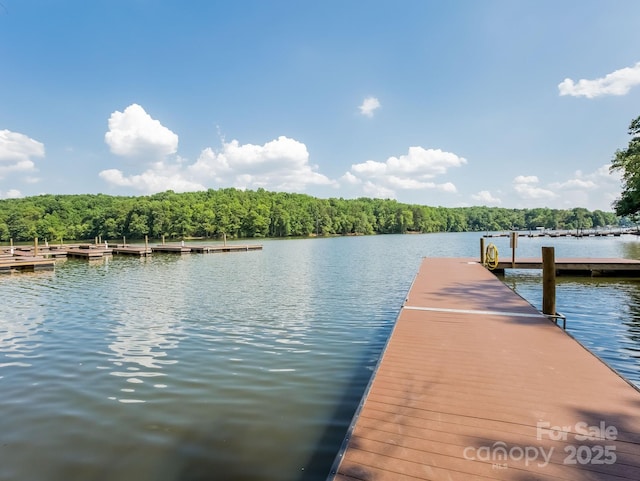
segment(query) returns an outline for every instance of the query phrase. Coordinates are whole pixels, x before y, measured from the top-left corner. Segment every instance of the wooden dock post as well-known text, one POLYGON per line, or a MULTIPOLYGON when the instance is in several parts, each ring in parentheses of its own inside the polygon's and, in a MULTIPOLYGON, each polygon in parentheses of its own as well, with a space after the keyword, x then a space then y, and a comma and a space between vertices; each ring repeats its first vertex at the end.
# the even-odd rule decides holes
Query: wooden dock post
POLYGON ((485 242, 483 237, 481 237, 480 240, 480 261, 481 265, 484 265, 485 263, 485 242))
POLYGON ((517 244, 518 236, 517 232, 511 232, 510 237, 510 246, 512 250, 512 268, 515 268, 515 251, 517 247, 517 244))
POLYGON ((148 251, 148 235, 145 235, 145 256, 147 255, 148 251))
POLYGON ((554 247, 542 247, 543 279, 543 296, 542 305, 544 314, 555 316, 556 314, 556 282, 555 259, 554 247))
POLYGON ((162 238, 162 245, 165 245, 165 236, 163 233, 162 238))
POLYGON ((34 239, 34 256, 38 256, 38 239, 36 236, 34 239))

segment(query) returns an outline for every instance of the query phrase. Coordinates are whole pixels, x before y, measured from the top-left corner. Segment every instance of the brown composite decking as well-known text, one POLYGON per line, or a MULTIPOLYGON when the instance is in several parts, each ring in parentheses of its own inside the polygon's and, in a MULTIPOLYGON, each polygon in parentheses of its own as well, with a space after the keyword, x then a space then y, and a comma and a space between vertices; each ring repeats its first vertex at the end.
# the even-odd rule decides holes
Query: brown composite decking
POLYGON ((556 480, 636 481, 640 479, 640 393, 606 365, 472 259, 428 258, 423 261, 365 396, 329 478, 338 481, 371 480, 436 480, 459 481, 496 479, 513 481, 556 480), (587 430, 596 440, 581 439, 587 430), (597 432, 592 426, 606 429, 597 432))

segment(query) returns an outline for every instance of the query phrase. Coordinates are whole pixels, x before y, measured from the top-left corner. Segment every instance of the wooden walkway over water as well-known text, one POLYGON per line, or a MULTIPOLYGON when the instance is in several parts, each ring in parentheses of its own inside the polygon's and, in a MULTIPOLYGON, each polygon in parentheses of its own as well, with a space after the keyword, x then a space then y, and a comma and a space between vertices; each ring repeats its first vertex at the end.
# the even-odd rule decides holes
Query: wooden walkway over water
POLYGON ((509 481, 554 480, 637 481, 640 477, 640 393, 566 333, 560 329, 473 259, 427 258, 422 263, 368 389, 329 477, 336 481, 373 480, 379 481, 420 480, 470 481, 495 479, 509 481))

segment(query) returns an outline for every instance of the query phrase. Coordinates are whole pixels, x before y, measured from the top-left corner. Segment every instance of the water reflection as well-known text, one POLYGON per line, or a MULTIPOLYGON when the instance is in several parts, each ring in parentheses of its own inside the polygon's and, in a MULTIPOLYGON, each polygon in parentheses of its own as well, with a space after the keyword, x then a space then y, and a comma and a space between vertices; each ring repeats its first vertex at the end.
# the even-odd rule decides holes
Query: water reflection
POLYGON ((109 301, 110 308, 106 313, 111 328, 107 336, 109 353, 105 353, 113 366, 98 366, 98 369, 111 370, 110 375, 120 378, 126 383, 117 394, 108 398, 123 403, 141 403, 146 401, 151 394, 149 387, 160 389, 167 388, 165 368, 179 362, 170 352, 177 348, 183 335, 183 327, 179 312, 183 310, 185 293, 177 285, 170 288, 159 288, 156 284, 137 284, 134 290, 118 287, 109 291, 109 301))
POLYGON ((14 306, 9 308, 10 316, 0 318, 0 355, 0 368, 12 366, 17 367, 31 367, 31 358, 38 357, 37 351, 41 346, 41 335, 40 331, 43 320, 40 313, 35 313, 31 311, 24 312, 19 306, 14 306))
MULTIPOLYGON (((0 314, 0 368, 11 367, 32 367, 31 360, 38 357, 38 350, 41 346, 42 338, 42 328, 44 321, 44 313, 38 301, 34 296, 37 290, 29 286, 35 276, 26 275, 17 282, 18 291, 16 295, 3 296, 2 301, 3 305, 0 314)), ((51 273, 46 273, 44 279, 51 278, 51 273)), ((2 371, 0 371, 0 378, 2 378, 2 371)))

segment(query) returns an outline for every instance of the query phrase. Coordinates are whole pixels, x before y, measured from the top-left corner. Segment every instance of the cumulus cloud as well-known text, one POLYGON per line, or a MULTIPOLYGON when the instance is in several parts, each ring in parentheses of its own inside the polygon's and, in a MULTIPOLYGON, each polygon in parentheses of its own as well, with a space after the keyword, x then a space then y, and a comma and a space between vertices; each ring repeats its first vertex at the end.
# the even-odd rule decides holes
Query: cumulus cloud
POLYGON ((350 172, 346 172, 339 180, 343 181, 344 183, 353 185, 357 185, 362 183, 361 179, 360 179, 354 175, 350 172))
POLYGON ((513 182, 513 187, 515 191, 522 199, 531 200, 536 200, 540 199, 545 201, 554 199, 557 195, 555 192, 538 186, 539 180, 537 176, 524 176, 520 175, 515 178, 513 182))
POLYGON ((224 187, 231 186, 243 189, 253 189, 262 188, 279 191, 303 191, 307 185, 325 185, 334 186, 338 184, 317 171, 317 167, 309 163, 309 156, 305 143, 282 136, 262 145, 242 144, 238 141, 224 142, 221 149, 217 151, 210 147, 203 150, 197 160, 191 164, 180 158, 173 162, 167 160, 153 163, 143 174, 127 175, 119 169, 109 169, 101 172, 100 177, 112 186, 133 188, 150 193, 169 189, 179 192, 201 190, 211 187, 224 187))
POLYGON ((381 107, 379 100, 375 97, 367 97, 359 107, 361 114, 368 117, 373 117, 375 110, 381 107))
POLYGON ((23 195, 20 190, 15 189, 11 189, 4 193, 0 192, 0 198, 12 199, 13 198, 19 198, 23 197, 23 195))
POLYGON ((592 98, 605 95, 626 95, 632 87, 640 84, 640 61, 632 67, 628 67, 620 69, 608 74, 604 77, 591 80, 583 79, 575 82, 571 79, 567 78, 558 85, 560 95, 581 96, 592 98))
POLYGON ((544 185, 536 176, 519 176, 513 179, 513 193, 529 207, 533 205, 554 208, 571 208, 579 206, 592 210, 598 209, 607 211, 611 211, 613 202, 620 192, 620 177, 618 173, 609 173, 610 164, 605 164, 593 171, 586 173, 579 170, 564 180, 555 181, 544 185))
POLYGON ((132 104, 122 112, 116 111, 112 113, 108 121, 109 130, 105 135, 105 142, 109 145, 111 152, 117 155, 127 157, 146 157, 152 159, 157 159, 176 152, 178 145, 178 136, 169 129, 163 126, 159 121, 154 119, 139 104, 132 104))
POLYGON ((219 153, 210 148, 203 150, 196 163, 188 168, 189 174, 199 178, 209 179, 219 184, 226 185, 232 185, 239 188, 260 188, 289 191, 301 191, 308 185, 335 185, 336 183, 324 175, 317 172, 317 166, 309 164, 309 154, 305 144, 296 140, 281 135, 276 139, 262 145, 246 144, 241 144, 236 140, 223 144, 219 153))
POLYGON ((414 146, 409 148, 408 153, 398 157, 392 156, 383 162, 371 160, 352 165, 350 170, 340 180, 351 185, 362 184, 365 193, 378 192, 385 193, 384 197, 396 198, 396 190, 435 190, 448 193, 454 193, 458 190, 452 182, 437 183, 432 180, 437 176, 444 175, 451 167, 459 167, 467 163, 466 159, 449 152, 438 149, 426 149, 414 146))
POLYGON ((502 203, 501 199, 492 195, 490 191, 484 190, 471 196, 474 200, 479 202, 483 205, 491 206, 492 205, 499 205, 502 203))
POLYGON ((371 181, 366 181, 363 186, 363 191, 366 196, 375 198, 386 199, 393 199, 397 197, 395 191, 384 186, 372 183, 371 181))
POLYGON ((99 175, 102 179, 113 186, 122 187, 130 187, 146 193, 154 193, 168 190, 172 190, 176 192, 182 192, 207 190, 202 184, 186 179, 181 172, 172 172, 171 169, 166 169, 162 166, 155 165, 154 167, 140 174, 125 176, 121 170, 115 169, 108 169, 100 172, 99 175))
POLYGON ((44 157, 45 153, 45 149, 43 144, 21 133, 6 130, 0 130, 0 178, 4 178, 7 174, 18 172, 32 172, 36 170, 35 164, 32 159, 44 157))

